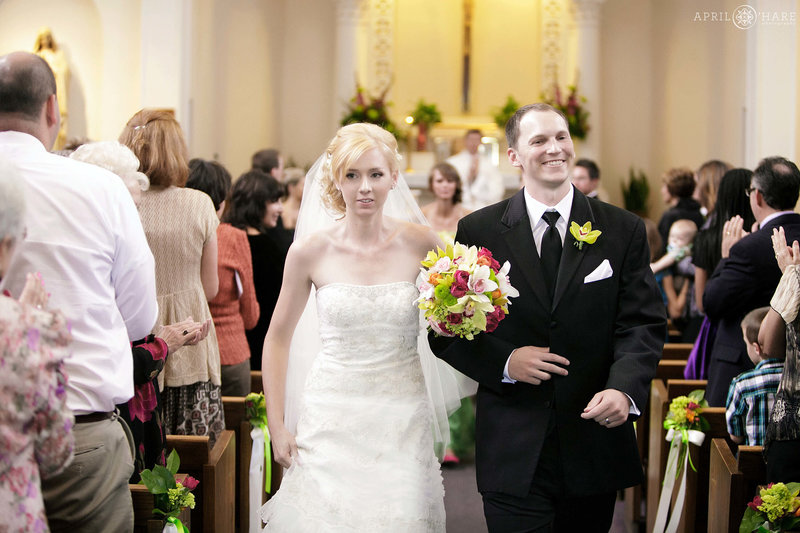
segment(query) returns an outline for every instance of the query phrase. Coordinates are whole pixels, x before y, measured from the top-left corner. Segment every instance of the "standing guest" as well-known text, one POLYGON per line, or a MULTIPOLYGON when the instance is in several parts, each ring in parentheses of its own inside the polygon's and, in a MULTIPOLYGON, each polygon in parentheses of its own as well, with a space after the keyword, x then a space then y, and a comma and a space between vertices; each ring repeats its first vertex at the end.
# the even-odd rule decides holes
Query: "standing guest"
MULTIPOLYGON (((63 372, 63 360, 67 355, 67 346, 70 339, 66 323, 62 314, 41 309, 47 302, 47 294, 38 275, 28 274, 26 284, 18 302, 4 295, 0 296, 0 365, 3 371, 0 375, 0 457, 0 510, 6 531, 48 531, 41 491, 41 479, 61 472, 72 459, 74 440, 72 433, 73 416, 66 404, 66 378, 63 372)), ((23 221, 25 202, 21 175, 7 162, 0 160, 0 280, 4 276, 16 244, 24 238, 23 221)))
POLYGON ((607 195, 599 188, 600 176, 600 170, 596 163, 592 160, 583 158, 576 161, 572 176, 572 184, 587 197, 599 199, 603 201, 608 201, 607 195))
POLYGON ((452 242, 459 220, 470 212, 462 203, 462 183, 457 170, 453 165, 443 162, 433 167, 429 175, 428 186, 434 197, 434 201, 423 207, 422 211, 434 230, 439 232, 441 236, 449 238, 443 240, 452 242))
POLYGON ((800 479, 800 353, 799 347, 800 323, 797 318, 800 304, 800 246, 796 239, 789 248, 783 227, 773 230, 772 240, 777 263, 783 274, 771 302, 771 307, 759 333, 759 340, 767 354, 785 353, 784 368, 776 394, 775 402, 767 424, 764 454, 767 466, 767 483, 792 482, 800 479))
POLYGON ((570 183, 575 154, 565 115, 547 104, 534 104, 520 108, 506 124, 509 163, 521 169, 526 186, 511 198, 469 215, 460 221, 456 241, 488 248, 501 264, 508 260, 519 297, 514 299, 513 310, 492 334, 482 334, 471 340, 428 336, 435 354, 479 383, 477 403, 476 465, 478 489, 482 493, 487 524, 491 532, 532 531, 610 531, 617 489, 641 483, 643 476, 633 423, 645 405, 666 336, 666 316, 650 266, 645 226, 639 217, 604 202, 587 198, 570 183), (577 241, 569 230, 571 224, 583 226, 588 222, 602 234, 591 244, 577 241))
MULTIPOLYGON (((184 187, 189 173, 186 144, 180 126, 170 111, 144 108, 130 119, 120 135, 120 141, 131 149, 140 161, 140 170, 150 179, 150 189, 142 193, 139 210, 149 245, 155 258, 159 310, 158 325, 173 324, 189 317, 202 323, 212 318, 207 303, 216 296, 218 289, 216 229, 219 223, 212 201, 205 193, 184 187)), ((164 425, 167 434, 208 435, 212 446, 225 427, 220 391, 220 361, 216 335, 213 325, 207 337, 194 346, 188 346, 167 359, 158 383, 163 383, 164 425)))
POLYGON ((718 328, 710 358, 706 398, 711 406, 724 406, 730 383, 736 375, 753 368, 741 336, 740 323, 745 314, 753 309, 767 305, 781 277, 781 272, 773 258, 771 237, 773 229, 782 226, 788 239, 795 240, 800 239, 800 215, 793 212, 800 190, 800 171, 794 163, 782 157, 769 157, 761 161, 753 174, 750 186, 747 191, 751 208, 759 229, 749 234, 743 229, 743 219, 737 215, 724 224, 721 248, 722 258, 707 283, 703 298, 703 306, 709 319, 717 322, 718 328))
POLYGON ((232 226, 246 232, 251 254, 256 298, 260 309, 260 315, 255 327, 246 332, 247 339, 250 350, 251 370, 261 370, 262 350, 264 341, 280 291, 286 257, 286 250, 269 231, 277 226, 282 210, 282 202, 283 190, 281 184, 273 177, 258 170, 251 170, 240 177, 232 188, 229 206, 223 220, 232 226))
POLYGON ((477 129, 471 129, 466 132, 464 139, 464 150, 445 160, 455 168, 462 179, 463 191, 462 201, 467 209, 477 209, 498 202, 503 198, 504 190, 503 177, 498 168, 492 163, 491 158, 480 150, 482 142, 482 132, 477 129))
POLYGON ((695 175, 696 181, 696 186, 692 197, 699 202, 701 206, 701 212, 705 217, 714 211, 720 183, 725 173, 732 169, 731 165, 725 162, 718 160, 710 160, 701 165, 698 169, 695 175))
POLYGON ((282 156, 278 150, 274 149, 263 149, 253 154, 250 167, 254 170, 259 170, 273 177, 279 182, 283 182, 284 176, 284 161, 282 156))
MULTIPOLYGON (((129 483, 138 483, 143 469, 151 469, 157 464, 166 466, 166 440, 158 379, 168 355, 186 344, 195 344, 205 338, 209 329, 209 321, 198 323, 188 319, 174 324, 157 327, 156 335, 149 335, 143 339, 133 341, 132 345, 134 384, 134 396, 126 403, 117 406, 122 417, 130 428, 134 443, 135 468, 129 483)), ((101 141, 82 145, 70 154, 70 158, 99 166, 114 173, 123 180, 137 206, 141 198, 141 193, 149 188, 149 181, 143 173, 138 172, 139 161, 130 149, 116 141, 101 141)))
MULTIPOLYGON (((259 315, 259 307, 254 286, 252 262, 250 247, 246 232, 227 223, 222 223, 217 227, 219 292, 209 304, 218 338, 221 366, 222 396, 245 396, 251 392, 250 365, 250 351, 245 331, 256 326, 259 315)), ((231 177, 225 168, 217 162, 193 158, 190 162, 190 174, 186 186, 205 192, 211 197, 218 216, 222 215, 231 186, 231 177)))
POLYGON ((658 228, 665 246, 668 241, 669 229, 676 220, 683 219, 688 219, 694 222, 699 229, 704 223, 704 218, 700 211, 700 205, 692 196, 695 186, 694 172, 690 169, 685 167, 671 169, 664 174, 661 192, 663 201, 669 206, 663 214, 658 224, 658 228))
POLYGON ((0 154, 18 167, 27 192, 26 238, 20 243, 0 287, 18 295, 25 283, 26 272, 39 271, 48 282, 51 306, 61 310, 70 324, 73 340, 65 368, 68 376, 67 405, 75 414, 75 450, 103 449, 103 453, 79 453, 64 472, 42 481, 43 494, 50 528, 55 531, 130 531, 133 526, 133 513, 128 481, 134 469, 131 441, 122 421, 114 412, 116 404, 127 402, 133 395, 133 367, 129 341, 144 337, 152 330, 158 314, 153 259, 135 206, 123 183, 105 169, 48 153, 58 133, 59 117, 55 81, 46 61, 32 54, 16 52, 0 57, 0 154))
POLYGON ((738 375, 731 383, 726 402, 726 419, 728 431, 731 439, 734 443, 750 446, 763 446, 766 434, 766 427, 781 377, 786 350, 770 353, 766 352, 758 339, 761 324, 770 308, 762 307, 749 312, 742 321, 742 333, 749 358, 756 368, 738 375))

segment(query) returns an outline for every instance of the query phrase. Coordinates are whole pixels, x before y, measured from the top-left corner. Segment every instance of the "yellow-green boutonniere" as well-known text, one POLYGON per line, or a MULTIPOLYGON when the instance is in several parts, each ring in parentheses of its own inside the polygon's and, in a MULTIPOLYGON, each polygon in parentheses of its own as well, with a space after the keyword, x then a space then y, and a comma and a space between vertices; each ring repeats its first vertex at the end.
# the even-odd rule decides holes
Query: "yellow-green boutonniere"
POLYGON ((576 222, 572 221, 570 228, 570 232, 575 239, 574 245, 581 251, 584 243, 589 244, 594 244, 598 237, 603 233, 599 230, 592 230, 592 225, 590 221, 587 221, 583 226, 579 226, 576 222))

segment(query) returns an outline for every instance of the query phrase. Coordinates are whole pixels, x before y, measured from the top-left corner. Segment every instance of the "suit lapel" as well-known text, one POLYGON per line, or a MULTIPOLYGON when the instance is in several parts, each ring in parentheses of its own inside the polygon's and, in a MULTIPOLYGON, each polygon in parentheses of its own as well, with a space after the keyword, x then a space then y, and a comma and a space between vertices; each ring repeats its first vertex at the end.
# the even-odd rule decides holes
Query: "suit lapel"
POLYGON ((595 226, 595 220, 588 199, 575 188, 570 217, 567 226, 554 296, 552 310, 556 308, 567 287, 574 276, 587 251, 586 249, 580 250, 574 244, 575 240, 568 229, 573 221, 582 227, 588 220, 595 226))
POLYGON ((546 285, 539 258, 537 254, 524 197, 524 189, 520 189, 511 199, 501 220, 502 227, 501 232, 513 257, 510 274, 513 286, 515 273, 521 273, 539 301, 545 308, 549 308, 546 285))

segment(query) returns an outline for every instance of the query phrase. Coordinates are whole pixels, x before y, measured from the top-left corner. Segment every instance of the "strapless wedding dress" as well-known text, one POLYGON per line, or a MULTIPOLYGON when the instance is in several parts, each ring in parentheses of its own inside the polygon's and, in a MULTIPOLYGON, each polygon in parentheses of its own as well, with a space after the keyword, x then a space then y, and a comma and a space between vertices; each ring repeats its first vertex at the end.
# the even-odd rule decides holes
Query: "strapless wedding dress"
POLYGON ((359 286, 336 283, 323 286, 316 294, 322 348, 307 379, 296 434, 299 457, 286 472, 279 490, 261 509, 266 531, 288 533, 323 532, 445 532, 444 494, 441 473, 434 451, 431 414, 417 348, 419 329, 418 310, 414 302, 418 295, 416 287, 407 281, 373 286, 359 286))

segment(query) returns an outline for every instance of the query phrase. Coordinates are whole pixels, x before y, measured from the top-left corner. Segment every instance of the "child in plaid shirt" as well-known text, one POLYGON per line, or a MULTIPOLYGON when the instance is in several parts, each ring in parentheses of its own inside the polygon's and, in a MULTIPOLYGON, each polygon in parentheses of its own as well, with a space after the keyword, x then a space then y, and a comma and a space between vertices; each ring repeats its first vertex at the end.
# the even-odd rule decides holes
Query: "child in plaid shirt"
POLYGON ((785 354, 766 354, 758 341, 758 334, 761 323, 770 307, 763 307, 749 312, 742 321, 741 326, 748 354, 756 369, 741 373, 731 382, 726 403, 726 417, 728 430, 731 438, 735 443, 753 446, 763 446, 766 432, 766 426, 783 370, 783 362, 785 354))

